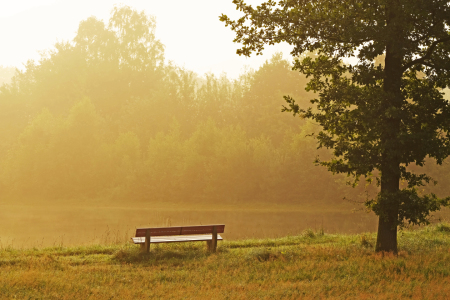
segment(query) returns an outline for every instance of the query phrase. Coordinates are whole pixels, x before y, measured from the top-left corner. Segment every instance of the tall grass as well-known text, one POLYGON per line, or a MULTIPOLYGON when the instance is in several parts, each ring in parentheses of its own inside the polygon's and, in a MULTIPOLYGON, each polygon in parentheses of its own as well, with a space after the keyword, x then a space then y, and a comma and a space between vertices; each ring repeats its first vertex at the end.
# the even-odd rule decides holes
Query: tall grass
POLYGON ((252 239, 237 241, 225 241, 220 243, 216 254, 210 254, 203 243, 180 243, 153 245, 149 254, 142 254, 135 245, 127 243, 117 244, 112 240, 109 244, 74 247, 57 246, 48 248, 18 249, 11 246, 3 246, 0 250, 0 299, 403 299, 447 299, 450 291, 450 224, 439 224, 416 231, 401 231, 399 235, 399 255, 373 252, 374 233, 355 235, 320 234, 320 231, 307 230, 301 235, 270 239, 252 239))

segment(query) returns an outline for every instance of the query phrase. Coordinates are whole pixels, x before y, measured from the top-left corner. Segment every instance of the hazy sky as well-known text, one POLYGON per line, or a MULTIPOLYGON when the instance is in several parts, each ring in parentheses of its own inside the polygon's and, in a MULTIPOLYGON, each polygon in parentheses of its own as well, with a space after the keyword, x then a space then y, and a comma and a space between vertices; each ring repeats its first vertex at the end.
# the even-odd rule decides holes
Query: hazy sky
MULTIPOLYGON (((0 8, 0 65, 23 68, 23 64, 29 59, 40 59, 39 51, 50 49, 57 41, 70 40, 74 37, 80 21, 92 15, 107 22, 111 10, 115 4, 121 3, 155 16, 157 21, 156 35, 165 46, 166 59, 174 61, 177 65, 184 66, 201 74, 211 71, 217 74, 224 72, 233 77, 237 77, 242 71, 245 65, 256 68, 277 51, 282 51, 288 59, 290 47, 286 45, 271 46, 267 49, 264 56, 240 57, 235 54, 238 44, 233 43, 234 33, 217 20, 220 14, 224 13, 232 17, 240 16, 231 0, 126 0, 122 1, 110 0, 16 0, 12 1, 1 1, 0 8)), ((264 1, 258 0, 250 0, 246 3, 258 4, 264 1)))

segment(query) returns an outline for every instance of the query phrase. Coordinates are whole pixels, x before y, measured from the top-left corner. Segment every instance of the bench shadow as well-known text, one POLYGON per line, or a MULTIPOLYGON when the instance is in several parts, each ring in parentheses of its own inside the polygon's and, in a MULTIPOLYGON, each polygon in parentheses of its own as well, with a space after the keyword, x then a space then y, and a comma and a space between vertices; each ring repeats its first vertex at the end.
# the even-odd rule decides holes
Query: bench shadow
MULTIPOLYGON (((136 264, 156 264, 164 262, 173 263, 180 263, 194 260, 203 259, 215 254, 208 251, 203 243, 200 245, 185 247, 181 246, 175 247, 155 247, 148 253, 144 253, 140 251, 139 247, 128 247, 117 250, 112 256, 112 260, 119 263, 136 264)), ((216 254, 227 251, 218 247, 216 254)))

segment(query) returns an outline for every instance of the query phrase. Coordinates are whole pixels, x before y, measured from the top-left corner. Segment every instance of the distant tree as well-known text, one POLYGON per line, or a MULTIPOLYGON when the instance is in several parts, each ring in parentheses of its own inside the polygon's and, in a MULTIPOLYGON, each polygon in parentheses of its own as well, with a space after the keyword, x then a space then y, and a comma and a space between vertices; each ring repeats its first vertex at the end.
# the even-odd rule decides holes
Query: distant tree
POLYGON ((295 96, 298 101, 308 102, 308 94, 305 90, 307 80, 304 75, 293 71, 289 61, 283 59, 282 53, 276 53, 271 59, 266 61, 259 69, 252 73, 250 88, 245 92, 239 107, 241 111, 240 116, 247 132, 251 137, 260 135, 261 130, 270 137, 272 141, 278 143, 282 141, 285 137, 281 133, 300 125, 297 121, 288 115, 280 115, 279 108, 283 100, 281 97, 284 94, 295 96))
POLYGON ((8 67, 0 66, 0 86, 4 84, 8 84, 10 83, 12 78, 15 74, 16 72, 16 68, 14 67, 8 67))
POLYGON ((375 169, 379 171, 376 179, 380 189, 378 196, 365 204, 379 216, 376 251, 397 251, 397 226, 406 221, 413 224, 427 223, 429 213, 449 204, 449 198, 439 200, 434 194, 420 195, 416 188, 433 180, 425 174, 416 174, 406 169, 409 164, 424 165, 426 156, 433 157, 439 165, 450 153, 450 106, 440 91, 450 85, 450 0, 302 0, 268 1, 255 8, 241 0, 233 0, 234 5, 245 14, 237 20, 230 20, 225 14, 219 18, 237 34, 234 41, 243 44, 236 54, 248 56, 253 53, 261 54, 265 45, 286 42, 293 46, 292 56, 297 57, 306 52, 314 52, 319 55, 314 59, 308 57, 296 60, 294 68, 311 78, 306 89, 319 93, 317 98, 311 101, 316 108, 303 109, 289 96, 284 97, 289 105, 285 110, 316 121, 324 128, 317 136, 319 146, 333 149, 334 159, 319 162, 333 173, 346 173, 355 177, 355 182, 362 176, 370 177, 375 169), (356 61, 351 64, 344 64, 342 58, 355 57, 356 61), (384 65, 374 63, 375 58, 385 55, 384 65), (407 187, 400 189, 400 180, 406 181, 407 187))

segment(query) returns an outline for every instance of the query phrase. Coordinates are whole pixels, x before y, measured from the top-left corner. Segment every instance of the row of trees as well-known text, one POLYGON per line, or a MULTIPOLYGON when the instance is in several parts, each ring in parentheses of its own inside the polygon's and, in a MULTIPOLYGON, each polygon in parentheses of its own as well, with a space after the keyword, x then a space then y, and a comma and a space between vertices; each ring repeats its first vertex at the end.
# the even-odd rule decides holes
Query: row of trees
MULTIPOLYGON (((313 122, 281 113, 284 95, 288 94, 296 98, 299 105, 306 108, 312 95, 304 91, 308 80, 305 76, 291 70, 291 64, 277 54, 257 70, 250 70, 236 80, 210 74, 201 77, 190 71, 165 62, 163 45, 154 37, 155 23, 151 17, 125 6, 115 8, 108 23, 92 18, 81 22, 76 36, 72 41, 59 43, 37 62, 29 61, 24 71, 16 74, 10 83, 0 88, 0 196, 13 195, 59 200, 86 198, 102 198, 131 201, 217 201, 233 203, 253 202, 290 203, 304 203, 308 202, 331 203, 344 197, 359 200, 365 200, 365 187, 363 183, 356 190, 346 187, 347 175, 333 176, 323 168, 314 167, 313 162, 318 155, 324 159, 330 158, 332 153, 325 149, 317 151, 317 133, 321 127, 313 122)), ((447 172, 442 169, 432 168, 432 172, 447 172)))
MULTIPOLYGON (((14 194, 60 199, 66 198, 112 196, 140 199, 172 200, 183 199, 219 199, 225 201, 299 201, 315 194, 312 181, 297 182, 302 174, 315 174, 318 179, 324 171, 312 170, 314 141, 303 137, 313 129, 281 113, 281 96, 286 92, 304 96, 305 78, 290 70, 290 64, 277 55, 256 71, 249 71, 236 80, 230 80, 224 75, 218 77, 208 73, 203 79, 192 72, 164 62, 164 46, 154 37, 155 24, 153 19, 128 7, 118 7, 113 10, 108 24, 93 17, 81 22, 76 36, 72 41, 60 43, 43 55, 39 62, 29 61, 24 71, 16 74, 10 83, 1 87, 0 100, 0 130, 1 178, 2 190, 14 194)), ((325 190, 318 186, 316 198, 324 199, 327 190, 331 194, 335 187, 332 179, 330 189, 325 190)))
POLYGON ((277 146, 266 135, 250 138, 241 126, 229 125, 219 126, 213 118, 197 123, 195 130, 187 136, 182 134, 180 123, 173 119, 167 131, 155 134, 146 143, 133 131, 121 132, 110 142, 106 135, 108 125, 89 99, 85 98, 74 105, 66 117, 57 117, 46 108, 27 125, 3 165, 3 183, 15 193, 23 196, 59 199, 70 198, 92 198, 103 196, 124 199, 171 201, 175 200, 208 202, 212 200, 230 203, 255 202, 294 202, 329 199, 341 186, 323 170, 314 168, 314 143, 305 138, 312 126, 305 126, 299 133, 288 132, 277 146))

